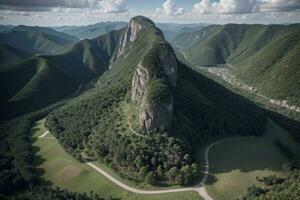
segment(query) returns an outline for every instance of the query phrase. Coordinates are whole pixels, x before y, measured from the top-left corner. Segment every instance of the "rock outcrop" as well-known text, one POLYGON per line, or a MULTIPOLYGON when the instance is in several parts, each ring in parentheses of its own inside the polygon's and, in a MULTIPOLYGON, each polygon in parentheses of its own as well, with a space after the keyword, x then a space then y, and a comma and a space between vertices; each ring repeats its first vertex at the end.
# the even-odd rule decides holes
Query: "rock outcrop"
POLYGON ((126 50, 130 45, 133 42, 137 39, 139 33, 142 29, 143 26, 136 20, 133 18, 129 23, 126 28, 120 40, 119 47, 117 51, 116 58, 119 58, 126 50))
POLYGON ((134 74, 132 82, 132 101, 136 103, 140 106, 139 122, 141 130, 148 133, 160 131, 167 131, 171 129, 173 114, 173 104, 172 87, 176 87, 177 75, 177 60, 172 48, 165 42, 148 51, 148 54, 154 54, 143 59, 148 61, 143 63, 143 60, 139 63, 134 74))
POLYGON ((139 63, 137 68, 134 74, 132 82, 132 101, 139 103, 141 102, 143 98, 145 93, 146 85, 149 79, 149 74, 147 69, 143 68, 142 64, 140 63, 139 63))
POLYGON ((148 103, 147 101, 143 101, 141 108, 139 120, 141 130, 149 133, 159 131, 169 131, 171 127, 172 123, 173 111, 173 98, 171 97, 169 103, 158 103, 153 105, 148 103))

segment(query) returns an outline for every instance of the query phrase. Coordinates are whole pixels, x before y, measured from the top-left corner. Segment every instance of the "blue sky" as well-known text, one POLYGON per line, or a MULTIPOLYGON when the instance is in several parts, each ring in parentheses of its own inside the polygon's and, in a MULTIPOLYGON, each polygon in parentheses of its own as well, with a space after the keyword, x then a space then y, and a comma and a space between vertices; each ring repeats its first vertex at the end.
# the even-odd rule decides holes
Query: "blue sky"
POLYGON ((143 15, 148 17, 157 22, 195 23, 214 23, 218 24, 233 23, 262 23, 266 24, 273 23, 300 23, 300 0, 0 0, 0 24, 11 24, 15 25, 20 24, 45 26, 64 25, 83 25, 96 23, 102 21, 127 21, 132 17, 138 15, 143 15))

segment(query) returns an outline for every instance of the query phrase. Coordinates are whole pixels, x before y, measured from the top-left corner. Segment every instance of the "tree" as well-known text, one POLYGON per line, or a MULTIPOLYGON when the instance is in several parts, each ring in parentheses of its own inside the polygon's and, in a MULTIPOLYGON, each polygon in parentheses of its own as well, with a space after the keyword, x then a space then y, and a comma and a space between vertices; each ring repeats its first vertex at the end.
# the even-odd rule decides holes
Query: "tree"
POLYGON ((183 174, 184 173, 180 173, 176 175, 175 179, 175 183, 179 185, 183 185, 185 182, 185 178, 183 174))
POLYGON ((111 195, 107 195, 105 198, 105 200, 112 200, 112 196, 111 195))
POLYGON ((147 175, 149 171, 148 167, 144 166, 140 168, 139 173, 139 177, 141 181, 144 181, 146 176, 147 176, 147 175))
POLYGON ((168 173, 169 179, 173 181, 174 183, 177 176, 179 173, 179 172, 178 168, 174 167, 172 167, 169 171, 168 173))
POLYGON ((161 165, 160 164, 157 168, 157 175, 160 177, 164 176, 163 175, 163 169, 161 165))
POLYGON ((254 185, 250 186, 247 190, 247 197, 256 197, 260 196, 260 195, 265 193, 265 191, 260 188, 255 186, 256 185, 254 185))
POLYGON ((188 183, 192 180, 193 176, 192 169, 189 165, 187 165, 183 166, 180 170, 181 174, 182 174, 184 179, 183 184, 187 184, 188 183))
POLYGON ((157 178, 156 174, 152 171, 150 171, 145 178, 145 182, 152 185, 155 184, 155 183, 157 179, 157 178))

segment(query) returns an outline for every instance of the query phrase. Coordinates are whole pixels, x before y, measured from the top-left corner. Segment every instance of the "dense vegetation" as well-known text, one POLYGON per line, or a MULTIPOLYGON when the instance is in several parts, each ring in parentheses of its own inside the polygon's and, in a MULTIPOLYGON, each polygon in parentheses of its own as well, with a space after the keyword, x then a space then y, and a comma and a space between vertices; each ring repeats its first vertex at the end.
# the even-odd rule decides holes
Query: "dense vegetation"
POLYGON ((33 58, 0 71, 1 97, 0 111, 1 111, 0 119, 6 119, 38 109, 66 96, 77 89, 79 83, 55 65, 48 61, 42 58, 33 58))
POLYGON ((34 122, 43 117, 50 111, 61 104, 57 104, 55 105, 33 113, 25 115, 19 118, 14 119, 9 121, 1 121, 0 126, 0 198, 13 194, 17 191, 24 190, 38 183, 39 183, 39 178, 34 166, 33 159, 34 155, 34 151, 32 147, 32 140, 30 131, 34 122))
POLYGON ((214 65, 229 63, 232 68, 243 81, 258 88, 260 92, 270 97, 284 100, 288 100, 289 104, 294 105, 300 105, 300 92, 299 88, 300 83, 298 78, 300 75, 299 67, 300 60, 298 54, 300 46, 300 24, 284 25, 248 25, 226 24, 228 25, 210 26, 194 32, 179 35, 173 40, 173 44, 181 49, 188 61, 195 66, 216 66, 214 65))
POLYGON ((237 134, 242 135, 258 135, 262 134, 266 119, 264 113, 246 99, 233 93, 202 75, 182 64, 179 69, 180 78, 176 93, 175 103, 176 121, 174 131, 183 136, 192 143, 198 144, 205 141, 209 138, 215 135, 237 134))
POLYGON ((262 179, 258 178, 261 183, 262 181, 263 185, 264 186, 258 187, 254 185, 248 188, 247 193, 245 196, 240 198, 240 200, 264 200, 285 199, 290 200, 299 198, 300 192, 299 187, 300 189, 300 170, 294 167, 289 169, 290 170, 288 176, 284 178, 273 176, 263 177, 262 179))
POLYGON ((6 119, 38 109, 71 94, 87 82, 101 75, 104 71, 108 69, 109 63, 118 44, 120 34, 122 30, 118 32, 114 31, 107 34, 91 40, 84 40, 75 44, 69 48, 66 48, 61 54, 49 56, 39 56, 26 59, 15 59, 22 55, 19 50, 10 47, 4 48, 3 55, 13 55, 4 60, 6 64, 0 71, 0 84, 2 85, 0 111, 1 109, 1 119, 6 119), (9 63, 18 62, 10 66, 9 63))
POLYGON ((5 195, 19 189, 23 189, 30 184, 35 182, 37 177, 34 173, 34 167, 32 162, 33 156, 33 152, 31 147, 30 136, 29 132, 33 123, 32 119, 26 118, 21 119, 8 122, 10 123, 1 124, 1 132, 0 166, 0 194, 5 195))
POLYGON ((108 197, 104 199, 99 197, 98 195, 91 192, 90 194, 82 193, 84 194, 68 192, 68 190, 64 190, 57 188, 54 189, 50 187, 40 186, 34 186, 36 187, 31 187, 30 189, 25 191, 24 193, 20 194, 13 198, 15 200, 111 200, 111 197, 108 196, 108 197))

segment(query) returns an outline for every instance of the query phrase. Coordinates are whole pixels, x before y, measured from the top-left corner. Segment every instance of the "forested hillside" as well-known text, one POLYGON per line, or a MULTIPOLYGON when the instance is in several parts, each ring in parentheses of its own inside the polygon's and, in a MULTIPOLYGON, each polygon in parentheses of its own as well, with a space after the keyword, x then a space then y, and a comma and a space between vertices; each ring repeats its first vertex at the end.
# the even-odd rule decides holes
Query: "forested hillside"
POLYGON ((15 64, 21 61, 26 58, 30 57, 30 54, 5 44, 0 44, 0 54, 1 60, 0 67, 1 71, 3 67, 7 67, 11 65, 15 64))
POLYGON ((300 73, 299 67, 300 59, 297 55, 300 47, 300 24, 284 25, 247 25, 229 24, 227 25, 218 25, 210 26, 195 32, 191 33, 182 34, 178 36, 173 40, 173 44, 181 49, 184 54, 186 59, 194 66, 214 66, 222 64, 229 64, 237 75, 246 83, 256 87, 265 95, 275 99, 288 100, 289 104, 294 105, 299 105, 300 93, 299 89, 300 85, 299 79, 300 73))
POLYGON ((62 69, 45 59, 37 57, 22 62, 0 71, 1 95, 1 119, 5 119, 32 111, 47 105, 66 96, 78 88, 79 82, 74 78, 65 73, 62 69))
POLYGON ((110 61, 117 46, 118 46, 119 36, 122 31, 113 31, 107 34, 91 40, 83 40, 63 50, 61 54, 55 55, 31 57, 30 59, 26 59, 29 54, 5 45, 1 49, 1 53, 6 56, 3 61, 4 66, 0 71, 0 82, 3 87, 1 91, 1 118, 8 118, 32 111, 47 105, 67 96, 78 89, 82 85, 100 75, 109 68, 110 61))

